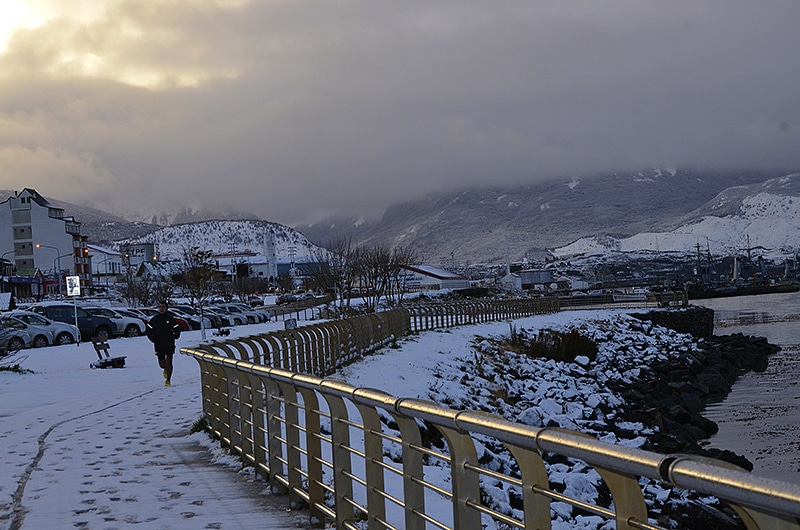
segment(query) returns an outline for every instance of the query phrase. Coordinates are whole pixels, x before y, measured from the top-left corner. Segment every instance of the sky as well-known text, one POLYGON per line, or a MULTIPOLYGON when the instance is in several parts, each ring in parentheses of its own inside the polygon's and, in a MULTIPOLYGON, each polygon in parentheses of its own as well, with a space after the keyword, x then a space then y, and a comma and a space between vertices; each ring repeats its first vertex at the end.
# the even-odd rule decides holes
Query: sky
POLYGON ((796 170, 800 165, 800 34, 796 30, 800 4, 791 0, 680 0, 668 3, 635 0, 511 1, 499 5, 471 0, 428 2, 349 1, 181 0, 138 2, 131 0, 4 0, 0 25, 0 189, 34 188, 45 196, 138 217, 202 206, 237 209, 294 227, 333 214, 379 216, 390 204, 449 189, 486 185, 516 185, 602 172, 674 167, 796 170))
MULTIPOLYGON (((0 528, 50 529, 57 520, 64 526, 83 528, 117 528, 136 524, 143 528, 290 528, 308 520, 304 512, 286 512, 285 498, 270 497, 267 486, 201 433, 189 434, 191 426, 202 414, 198 364, 187 355, 176 355, 172 386, 166 389, 150 343, 143 337, 111 339, 109 355, 127 357, 124 369, 91 370, 88 365, 97 358, 90 342, 23 351, 17 360, 28 373, 0 372, 0 440, 5 452, 0 464, 0 528), (220 495, 220 490, 237 494, 220 495)), ((509 322, 487 323, 419 334, 343 369, 332 376, 356 386, 376 387, 398 397, 418 397, 483 409, 487 399, 480 393, 499 384, 493 370, 512 369, 531 377, 521 377, 513 389, 527 398, 499 413, 514 417, 513 406, 522 406, 526 423, 537 413, 540 421, 591 429, 594 422, 585 420, 584 410, 600 400, 613 404, 617 398, 601 383, 606 379, 635 377, 634 372, 671 352, 691 350, 691 338, 665 329, 644 333, 640 326, 627 326, 623 310, 562 311, 513 321, 519 330, 580 328, 584 334, 606 337, 596 362, 557 363, 506 352, 497 365, 489 360, 493 355, 486 341, 471 349, 475 337, 508 336, 509 322), (465 368, 485 356, 484 363, 468 385, 460 385, 465 368)), ((786 442, 772 432, 777 426, 753 426, 748 418, 739 417, 738 438, 751 442, 747 455, 757 466, 756 474, 798 483, 797 452, 786 449, 786 442)), ((229 339, 283 329, 283 321, 233 327, 229 339)), ((800 407, 787 400, 775 406, 791 436, 800 407)), ((578 468, 557 473, 569 488, 579 488, 588 475, 578 468)), ((201 331, 183 332, 176 346, 187 349, 203 341, 201 331)), ((554 529, 597 528, 599 523, 588 517, 585 526, 557 520, 554 529)), ((608 432, 605 442, 634 445, 643 442, 641 436, 623 441, 608 432)), ((427 465, 426 478, 435 481, 449 475, 445 472, 427 465)), ((451 511, 440 505, 427 506, 443 517, 451 511)))

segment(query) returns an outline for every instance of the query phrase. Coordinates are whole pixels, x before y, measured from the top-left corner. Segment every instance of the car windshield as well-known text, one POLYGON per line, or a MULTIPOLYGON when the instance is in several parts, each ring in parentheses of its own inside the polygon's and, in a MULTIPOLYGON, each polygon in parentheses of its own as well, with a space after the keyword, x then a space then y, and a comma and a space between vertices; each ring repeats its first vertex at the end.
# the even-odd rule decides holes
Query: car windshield
POLYGON ((51 322, 45 318, 39 315, 29 314, 22 314, 18 315, 12 315, 17 318, 29 324, 36 325, 42 325, 46 326, 51 324, 51 322))

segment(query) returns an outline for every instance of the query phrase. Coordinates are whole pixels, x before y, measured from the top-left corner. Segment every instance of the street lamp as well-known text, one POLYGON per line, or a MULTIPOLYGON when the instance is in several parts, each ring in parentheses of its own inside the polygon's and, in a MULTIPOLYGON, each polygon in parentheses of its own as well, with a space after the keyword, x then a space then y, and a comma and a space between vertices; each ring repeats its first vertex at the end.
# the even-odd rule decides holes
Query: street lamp
MULTIPOLYGON (((5 266, 0 264, 3 268, 2 273, 0 276, 0 293, 4 293, 5 277, 5 266)), ((16 250, 15 249, 4 253, 0 257, 0 262, 1 264, 6 255, 12 254, 16 254, 16 250)))
MULTIPOLYGON (((108 294, 108 266, 107 262, 111 257, 112 259, 112 255, 109 254, 102 260, 98 263, 98 269, 100 264, 104 264, 105 282, 106 291, 108 294)), ((98 271, 98 276, 99 274, 99 269, 98 271)))
POLYGON ((58 247, 36 243, 36 248, 48 248, 56 250, 58 255, 54 261, 54 270, 56 266, 56 260, 58 265, 57 273, 58 277, 59 293, 59 298, 63 297, 62 296, 62 284, 61 267, 60 258, 72 255, 68 253, 63 255, 59 254, 59 250, 58 247))

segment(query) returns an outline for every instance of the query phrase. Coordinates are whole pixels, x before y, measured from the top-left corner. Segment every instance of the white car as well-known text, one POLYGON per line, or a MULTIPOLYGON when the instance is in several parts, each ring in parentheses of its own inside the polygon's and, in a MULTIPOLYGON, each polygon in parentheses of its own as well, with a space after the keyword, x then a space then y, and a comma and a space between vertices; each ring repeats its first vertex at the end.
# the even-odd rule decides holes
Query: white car
POLYGON ((110 319, 117 325, 117 333, 122 336, 129 337, 134 337, 144 335, 146 331, 145 324, 138 318, 127 316, 111 308, 101 307, 83 307, 86 311, 92 314, 105 317, 110 319))
POLYGON ((22 321, 28 326, 27 330, 31 338, 31 344, 33 348, 55 345, 73 344, 77 342, 79 333, 77 328, 73 325, 62 322, 51 320, 37 313, 20 310, 14 310, 3 315, 22 321))
POLYGON ((28 331, 27 325, 20 321, 12 318, 4 316, 0 318, 0 356, 25 348, 31 347, 31 337, 28 331))

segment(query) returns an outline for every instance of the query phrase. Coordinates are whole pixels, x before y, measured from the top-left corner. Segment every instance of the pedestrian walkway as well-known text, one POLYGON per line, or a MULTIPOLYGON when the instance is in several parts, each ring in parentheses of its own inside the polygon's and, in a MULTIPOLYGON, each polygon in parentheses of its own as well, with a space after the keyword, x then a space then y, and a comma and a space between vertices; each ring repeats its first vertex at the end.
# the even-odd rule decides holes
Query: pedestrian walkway
POLYGON ((0 372, 0 400, 10 406, 0 414, 0 441, 9 455, 0 465, 0 530, 65 528, 94 529, 140 528, 145 529, 280 529, 309 527, 307 511, 288 511, 288 497, 271 495, 267 484, 213 444, 205 433, 189 434, 201 411, 198 367, 192 359, 176 354, 173 387, 164 387, 161 371, 145 338, 112 340, 116 354, 129 356, 125 369, 90 370, 88 365, 95 353, 91 345, 53 347, 29 352, 22 366, 34 372, 23 374, 0 372))

